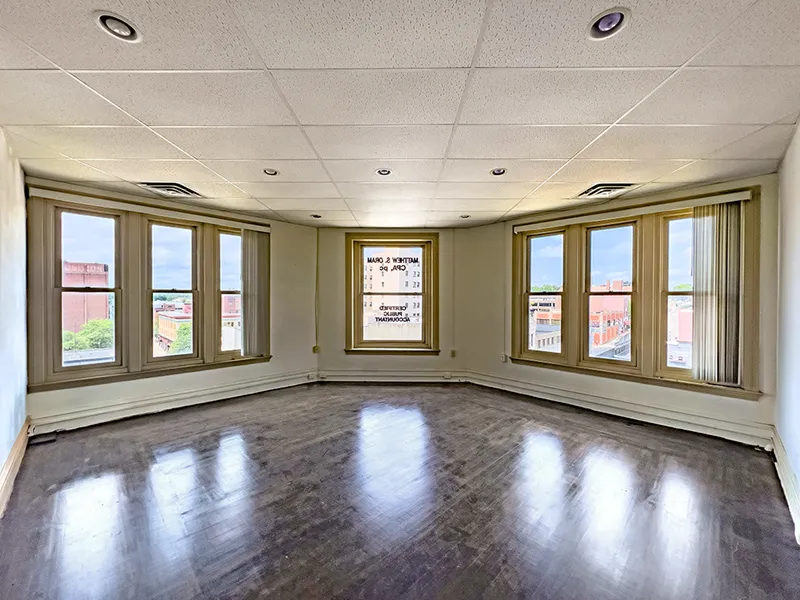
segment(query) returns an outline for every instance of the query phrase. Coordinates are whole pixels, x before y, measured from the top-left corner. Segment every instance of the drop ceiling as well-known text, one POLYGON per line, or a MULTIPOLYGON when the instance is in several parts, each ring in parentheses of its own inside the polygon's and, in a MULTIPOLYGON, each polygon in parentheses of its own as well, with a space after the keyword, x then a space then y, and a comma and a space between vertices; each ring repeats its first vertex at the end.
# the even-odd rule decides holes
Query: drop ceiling
POLYGON ((577 194, 597 182, 633 182, 634 194, 774 172, 791 138, 800 108, 800 15, 795 0, 627 0, 632 17, 622 32, 604 41, 589 40, 586 31, 591 18, 614 4, 606 0, 361 0, 330 2, 319 0, 171 0, 111 0, 100 7, 92 0, 5 1, 0 30, 0 123, 28 175, 141 194, 137 181, 177 181, 205 196, 191 202, 305 224, 335 226, 471 226, 580 203, 577 194), (122 15, 141 32, 141 43, 124 43, 102 32, 91 16, 98 7, 122 15), (507 169, 502 178, 489 174, 495 166, 507 169), (262 173, 267 166, 280 172, 275 178, 262 173), (392 169, 387 178, 375 174, 379 168, 392 169))

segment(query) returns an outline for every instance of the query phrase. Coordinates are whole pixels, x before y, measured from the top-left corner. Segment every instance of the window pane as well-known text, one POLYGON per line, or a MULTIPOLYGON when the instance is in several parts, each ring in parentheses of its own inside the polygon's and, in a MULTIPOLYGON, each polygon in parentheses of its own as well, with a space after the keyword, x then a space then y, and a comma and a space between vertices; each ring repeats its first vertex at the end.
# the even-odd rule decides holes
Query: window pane
POLYGON ((561 349, 561 296, 529 296, 529 332, 528 349, 556 353, 560 353, 561 349))
POLYGON ((632 291, 633 255, 633 233, 634 229, 632 225, 590 230, 590 252, 591 292, 610 291, 632 291))
POLYGON ((693 221, 691 217, 677 219, 668 221, 668 291, 688 291, 693 289, 692 261, 693 257, 693 221))
POLYGON ((364 296, 363 319, 363 340, 368 341, 422 341, 422 295, 404 295, 400 296, 371 295, 364 296))
POLYGON ((563 234, 552 235, 530 238, 530 278, 531 292, 548 292, 563 291, 563 234))
POLYGON ((160 225, 152 225, 152 289, 181 290, 192 290, 193 247, 192 240, 193 230, 189 228, 176 227, 160 225))
POLYGON ((667 366, 671 367, 691 369, 692 363, 693 308, 693 300, 691 296, 669 296, 667 304, 667 366))
POLYGON ((242 349, 242 301, 241 294, 221 294, 221 351, 233 351, 242 349))
POLYGON ((172 355, 193 354, 193 297, 191 293, 183 294, 175 294, 153 293, 153 357, 172 355))
POLYGON ((220 244, 220 289, 227 291, 234 291, 242 289, 241 277, 242 263, 242 240, 241 235, 229 234, 222 233, 219 240, 220 244))
POLYGON ((115 218, 103 217, 66 212, 61 212, 61 221, 62 287, 84 287, 111 288, 115 287, 115 218))
POLYGON ((604 295, 598 296, 592 295, 589 299, 589 356, 593 357, 627 361, 631 360, 631 345, 630 341, 631 323, 631 313, 630 309, 631 297, 627 295, 604 295))
POLYGON ((364 292, 385 292, 422 293, 422 264, 423 248, 419 246, 413 247, 367 247, 363 247, 364 281, 364 292))
POLYGON ((62 292, 62 363, 63 367, 115 362, 115 294, 106 292, 62 292))

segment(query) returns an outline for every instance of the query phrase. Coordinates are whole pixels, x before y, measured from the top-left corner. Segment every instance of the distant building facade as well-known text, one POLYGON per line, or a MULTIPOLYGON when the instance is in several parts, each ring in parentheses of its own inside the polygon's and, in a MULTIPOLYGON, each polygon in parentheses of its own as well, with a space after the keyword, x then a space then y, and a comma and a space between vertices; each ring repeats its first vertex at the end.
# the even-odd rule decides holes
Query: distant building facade
MULTIPOLYGON (((73 292, 62 295, 62 330, 69 331, 77 333, 87 321, 109 319, 111 314, 109 295, 105 293, 94 293, 73 292)), ((86 287, 105 288, 109 287, 109 266, 102 263, 92 263, 63 261, 62 282, 63 287, 86 287)))

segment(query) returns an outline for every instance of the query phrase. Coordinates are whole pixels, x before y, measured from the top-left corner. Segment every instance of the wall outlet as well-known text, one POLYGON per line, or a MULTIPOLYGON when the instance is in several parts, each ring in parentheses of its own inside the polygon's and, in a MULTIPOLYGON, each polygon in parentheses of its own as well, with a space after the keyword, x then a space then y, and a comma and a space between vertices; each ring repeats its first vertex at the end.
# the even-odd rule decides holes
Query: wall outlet
POLYGON ((451 348, 450 353, 451 358, 455 358, 456 356, 456 350, 451 348))
POLYGON ((505 354, 501 354, 500 357, 500 361, 505 363, 506 361, 507 363, 507 355, 505 354))
POLYGON ((327 375, 323 373, 319 373, 318 375, 318 379, 321 380, 325 380, 327 379, 327 375))
POLYGON ((312 353, 318 353, 320 352, 320 348, 318 345, 314 345, 312 348, 312 353))
POLYGON ((308 379, 311 380, 316 380, 316 374, 312 373, 309 373, 308 375, 308 379))
POLYGON ((448 380, 451 379, 451 373, 449 372, 445 372, 443 375, 444 379, 448 380))

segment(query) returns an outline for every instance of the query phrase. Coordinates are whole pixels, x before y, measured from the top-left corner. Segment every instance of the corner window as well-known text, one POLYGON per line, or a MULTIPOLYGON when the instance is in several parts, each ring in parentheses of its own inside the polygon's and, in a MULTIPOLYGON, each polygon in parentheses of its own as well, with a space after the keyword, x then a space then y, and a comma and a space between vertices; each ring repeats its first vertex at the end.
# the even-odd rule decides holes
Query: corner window
POLYGON ((425 351, 438 352, 438 234, 411 235, 389 234, 360 235, 347 234, 348 288, 348 323, 347 350, 380 351, 393 350, 414 352, 425 351))

